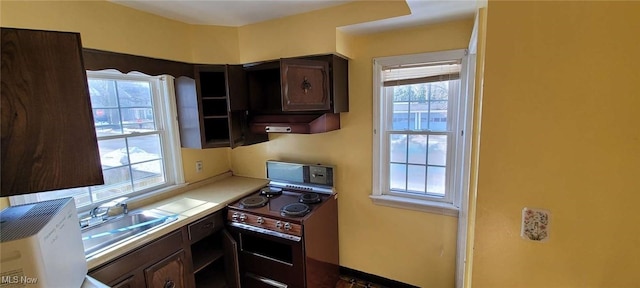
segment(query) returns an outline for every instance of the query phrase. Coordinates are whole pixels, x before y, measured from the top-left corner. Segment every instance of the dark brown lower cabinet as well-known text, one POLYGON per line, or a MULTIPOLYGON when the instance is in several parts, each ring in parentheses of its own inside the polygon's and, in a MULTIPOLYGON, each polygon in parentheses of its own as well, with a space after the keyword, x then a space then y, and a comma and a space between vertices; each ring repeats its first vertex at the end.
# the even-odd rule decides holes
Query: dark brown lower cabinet
POLYGON ((139 287, 142 285, 137 285, 136 282, 136 277, 132 276, 129 277, 110 287, 115 288, 128 288, 139 287))
POLYGON ((181 250, 144 270, 147 286, 150 288, 185 288, 185 254, 184 250, 181 250))
POLYGON ((187 283, 192 283, 187 263, 182 229, 178 229, 152 242, 123 255, 109 262, 90 271, 89 275, 111 287, 132 288, 147 288, 156 287, 169 288, 173 286, 164 286, 169 278, 162 278, 166 276, 171 276, 170 280, 176 285, 175 288, 182 287, 192 287, 187 283), (158 279, 166 280, 160 284, 158 279))
POLYGON ((237 245, 235 241, 227 231, 223 228, 221 214, 215 213, 202 219, 206 220, 203 224, 199 221, 191 225, 189 231, 194 233, 189 234, 192 240, 191 249, 193 267, 195 283, 195 287, 210 288, 239 288, 239 267, 237 255, 237 245), (211 223, 221 223, 217 228, 215 224, 207 235, 194 231, 202 231, 202 229, 197 229, 198 226, 207 226, 211 223))
POLYGON ((111 287, 118 288, 189 288, 193 287, 220 288, 240 288, 237 243, 225 229, 222 218, 223 212, 217 212, 193 222, 158 239, 91 270, 89 275, 111 287))

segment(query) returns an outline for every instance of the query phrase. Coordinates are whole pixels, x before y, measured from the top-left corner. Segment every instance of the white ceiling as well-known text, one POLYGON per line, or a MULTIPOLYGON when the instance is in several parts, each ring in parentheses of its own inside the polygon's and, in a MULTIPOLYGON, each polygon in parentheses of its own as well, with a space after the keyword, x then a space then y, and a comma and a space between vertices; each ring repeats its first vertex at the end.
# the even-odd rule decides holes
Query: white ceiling
MULTIPOLYGON (((111 0, 112 2, 189 24, 228 26, 236 27, 284 17, 348 3, 355 0, 160 0, 111 0)), ((375 31, 381 31, 468 17, 472 16, 476 8, 478 0, 406 0, 411 10, 411 15, 342 27, 342 30, 351 33, 367 33, 375 31)))
POLYGON ((218 0, 164 0, 160 1, 156 0, 110 0, 113 2, 126 6, 190 24, 214 25, 235 27, 270 20, 344 4, 353 1, 333 0, 218 0))
POLYGON ((350 33, 358 34, 365 33, 378 32, 388 30, 427 24, 431 24, 446 21, 473 17, 474 14, 481 0, 406 0, 411 11, 411 15, 396 17, 387 19, 341 27, 340 30, 350 33))

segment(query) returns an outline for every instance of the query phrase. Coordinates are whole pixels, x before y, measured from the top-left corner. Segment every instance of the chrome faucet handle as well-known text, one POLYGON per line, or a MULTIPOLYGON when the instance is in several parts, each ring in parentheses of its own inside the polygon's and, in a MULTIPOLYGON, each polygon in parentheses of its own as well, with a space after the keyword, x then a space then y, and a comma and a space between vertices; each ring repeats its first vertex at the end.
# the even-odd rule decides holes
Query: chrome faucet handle
POLYGON ((126 202, 122 202, 118 205, 122 208, 122 213, 126 215, 127 213, 128 215, 128 204, 126 202))
POLYGON ((113 206, 118 206, 122 208, 122 213, 124 214, 128 214, 128 205, 126 201, 129 198, 127 197, 122 197, 115 199, 111 202, 116 204, 113 206))
POLYGON ((109 208, 108 207, 104 207, 101 205, 102 206, 93 207, 95 208, 91 209, 89 213, 92 218, 98 218, 105 219, 107 216, 108 218, 108 212, 109 208))
POLYGON ((94 208, 90 211, 90 215, 95 218, 100 217, 104 220, 105 219, 109 216, 109 210, 114 207, 118 207, 116 206, 122 207, 123 211, 123 215, 128 213, 128 207, 126 201, 129 197, 121 197, 102 204, 94 208))

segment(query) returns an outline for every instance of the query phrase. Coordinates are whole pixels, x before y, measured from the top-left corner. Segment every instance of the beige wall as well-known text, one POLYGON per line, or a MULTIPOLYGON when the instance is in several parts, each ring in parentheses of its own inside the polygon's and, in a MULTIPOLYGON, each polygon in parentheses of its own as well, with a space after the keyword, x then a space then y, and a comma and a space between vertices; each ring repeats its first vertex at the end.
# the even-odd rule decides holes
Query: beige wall
POLYGON ((2 209, 8 207, 9 205, 8 197, 0 197, 0 209, 2 209))
POLYGON ((640 1, 538 1, 526 2, 490 1, 488 5, 485 73, 475 243, 472 284, 474 288, 515 287, 640 287, 640 233, 637 229, 640 219, 637 209, 640 198, 640 76, 640 36, 640 1), (551 211, 550 236, 547 243, 529 242, 519 237, 522 207, 542 208, 551 211))
POLYGON ((371 99, 372 80, 371 61, 375 57, 451 49, 465 48, 468 44, 473 21, 466 20, 366 36, 352 36, 336 30, 338 26, 408 14, 408 7, 404 1, 361 1, 323 11, 236 28, 194 25, 187 25, 102 1, 70 2, 1 2, 1 26, 82 32, 83 44, 87 47, 196 63, 241 63, 301 55, 339 52, 350 57, 350 112, 341 114, 342 130, 315 135, 272 135, 269 142, 246 147, 199 150, 182 148, 185 176, 188 181, 197 181, 232 169, 236 174, 255 177, 264 177, 264 160, 271 159, 329 163, 337 166, 337 188, 339 195, 341 265, 366 272, 423 287, 452 287, 454 280, 457 218, 446 216, 373 205, 369 198, 371 191, 372 104, 371 99), (196 160, 204 160, 203 173, 194 173, 196 160))
POLYGON ((80 32, 83 45, 88 48, 93 48, 181 61, 191 61, 190 42, 190 33, 185 33, 190 25, 156 16, 104 1, 22 1, 1 1, 0 22, 4 27, 11 27, 65 31, 80 32))
POLYGON ((357 1, 347 4, 323 10, 315 11, 293 16, 244 26, 239 28, 239 38, 241 53, 241 61, 244 63, 289 57, 337 52, 337 48, 345 44, 337 41, 345 39, 336 37, 336 27, 387 18, 408 15, 410 11, 405 1, 392 0, 394 1, 357 1))

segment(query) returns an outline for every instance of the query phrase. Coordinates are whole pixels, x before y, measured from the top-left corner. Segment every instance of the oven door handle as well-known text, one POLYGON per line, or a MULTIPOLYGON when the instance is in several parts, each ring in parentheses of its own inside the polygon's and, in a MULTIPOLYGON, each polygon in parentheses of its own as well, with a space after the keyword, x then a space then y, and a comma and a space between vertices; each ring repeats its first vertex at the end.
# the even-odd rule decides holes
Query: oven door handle
POLYGON ((229 225, 237 228, 251 231, 255 232, 269 235, 296 242, 300 242, 302 238, 298 236, 291 235, 270 230, 245 224, 234 222, 230 222, 229 225))
POLYGON ((245 272, 245 276, 261 282, 270 286, 271 286, 279 288, 286 288, 289 286, 285 284, 271 279, 260 276, 250 273, 247 272, 246 274, 245 272))

